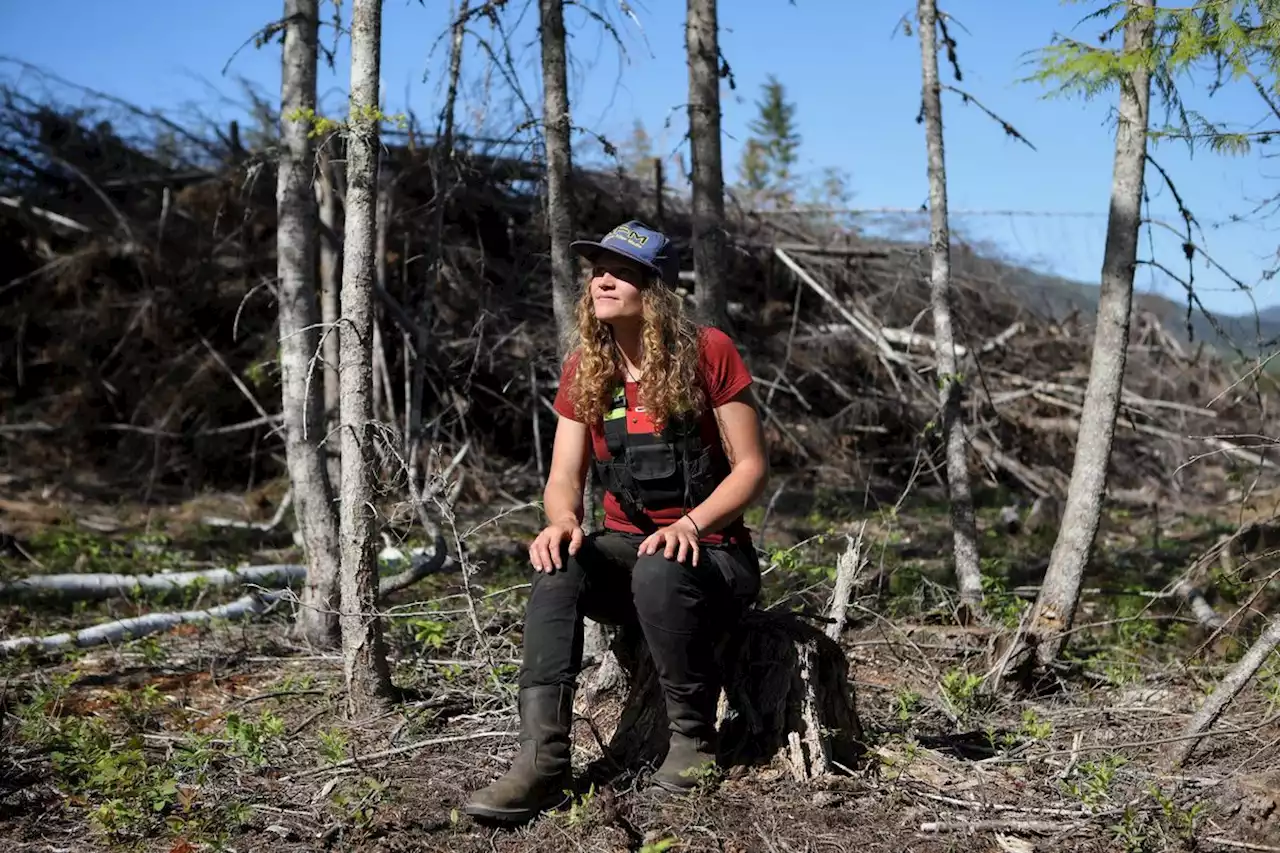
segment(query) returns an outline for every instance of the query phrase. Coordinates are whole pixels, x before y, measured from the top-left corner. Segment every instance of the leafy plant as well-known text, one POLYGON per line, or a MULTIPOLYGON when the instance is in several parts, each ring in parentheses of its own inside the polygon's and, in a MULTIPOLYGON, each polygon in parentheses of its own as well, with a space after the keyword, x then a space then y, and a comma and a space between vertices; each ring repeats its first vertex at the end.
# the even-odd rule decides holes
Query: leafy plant
POLYGON ((360 831, 367 832, 372 826, 378 811, 389 789, 389 783, 369 776, 363 776, 356 780, 346 782, 338 786, 330 797, 330 803, 342 821, 360 831))
POLYGON ((413 633, 413 640, 426 648, 439 649, 444 645, 449 627, 447 623, 425 618, 415 618, 407 621, 407 626, 413 633))
POLYGON ((1040 718, 1038 714, 1032 709, 1025 709, 1022 714, 1020 726, 1018 732, 1020 736, 1033 741, 1045 740, 1051 736, 1053 729, 1052 723, 1048 720, 1040 718))
POLYGON ((340 729, 335 727, 320 732, 319 735, 321 755, 331 764, 336 764, 344 759, 348 750, 348 740, 344 732, 340 729))
POLYGON ((922 698, 918 692, 904 688, 901 688, 895 692, 893 699, 896 718, 906 723, 919 708, 922 698))
POLYGON ((254 766, 263 766, 268 762, 267 750, 273 742, 284 735, 284 721, 269 711, 263 711, 257 721, 246 720, 237 714, 229 714, 226 719, 226 733, 232 742, 232 751, 254 766))
POLYGON ((1063 783, 1068 793, 1088 808, 1095 807, 1108 801, 1117 769, 1127 762, 1122 755, 1114 754, 1099 759, 1080 762, 1072 779, 1063 783))
POLYGON ((940 685, 943 699, 953 714, 958 718, 963 719, 978 711, 982 702, 980 691, 983 681, 981 676, 959 669, 952 669, 945 674, 940 685))

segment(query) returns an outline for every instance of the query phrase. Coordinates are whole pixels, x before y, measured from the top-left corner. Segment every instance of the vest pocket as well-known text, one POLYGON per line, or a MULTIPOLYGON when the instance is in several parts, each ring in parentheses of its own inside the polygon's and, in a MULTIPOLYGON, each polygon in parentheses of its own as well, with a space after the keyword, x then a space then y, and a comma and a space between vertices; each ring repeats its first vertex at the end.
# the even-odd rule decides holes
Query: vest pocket
POLYGON ((683 497, 684 485, 674 448, 665 441, 652 442, 634 442, 627 447, 627 466, 637 485, 642 501, 650 508, 658 508, 665 504, 683 497))

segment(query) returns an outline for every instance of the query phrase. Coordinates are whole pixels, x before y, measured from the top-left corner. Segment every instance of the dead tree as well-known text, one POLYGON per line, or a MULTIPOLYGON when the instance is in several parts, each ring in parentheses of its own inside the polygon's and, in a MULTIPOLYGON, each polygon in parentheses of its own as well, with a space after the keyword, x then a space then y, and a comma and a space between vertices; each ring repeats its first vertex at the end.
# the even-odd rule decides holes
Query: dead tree
POLYGON ((717 0, 687 0, 686 40, 689 88, 688 107, 690 145, 692 160, 692 199, 691 203, 696 306, 701 322, 722 327, 726 320, 728 294, 726 288, 724 264, 725 251, 724 198, 721 145, 720 74, 720 53, 718 43, 717 0))
POLYGON ((342 455, 341 520, 341 590, 343 655, 350 715, 362 716, 378 710, 391 696, 391 683, 377 603, 373 493, 376 436, 372 407, 372 335, 380 134, 379 89, 381 22, 381 0, 353 0, 351 30, 351 84, 347 139, 347 186, 340 330, 341 444, 342 455))
POLYGON ((334 647, 339 641, 337 612, 339 568, 336 515, 322 442, 326 433, 320 388, 309 384, 309 366, 319 342, 314 265, 316 224, 315 202, 310 185, 312 158, 309 123, 298 112, 315 109, 317 70, 318 0, 286 0, 281 96, 281 150, 277 186, 280 361, 287 464, 309 572, 301 598, 298 626, 303 636, 315 646, 334 647))
MULTIPOLYGON (((1119 103, 1110 205, 1090 371, 1080 419, 1072 474, 1057 540, 1028 626, 1038 665, 1045 668, 1057 659, 1076 612, 1083 574, 1091 555, 1099 525, 1127 353, 1127 345, 1146 162, 1151 72, 1146 63, 1136 62, 1119 79, 1119 103)), ((1151 50, 1154 26, 1149 11, 1155 0, 1129 0, 1122 49, 1127 56, 1151 50)))
POLYGON ((252 591, 228 603, 201 610, 150 613, 123 619, 116 619, 76 631, 43 636, 28 636, 0 640, 0 657, 32 649, 44 652, 54 652, 68 648, 86 648, 100 645, 115 644, 169 630, 184 624, 205 624, 216 621, 234 621, 253 617, 266 612, 284 596, 281 591, 252 591))
POLYGON ((936 355, 937 382, 940 396, 941 430, 946 447, 947 473, 955 568, 962 605, 972 612, 979 612, 983 593, 981 579, 975 515, 971 491, 961 405, 963 385, 957 362, 952 323, 950 240, 944 141, 937 47, 937 0, 918 0, 919 32, 922 57, 922 109, 928 156, 931 267, 930 284, 936 355))

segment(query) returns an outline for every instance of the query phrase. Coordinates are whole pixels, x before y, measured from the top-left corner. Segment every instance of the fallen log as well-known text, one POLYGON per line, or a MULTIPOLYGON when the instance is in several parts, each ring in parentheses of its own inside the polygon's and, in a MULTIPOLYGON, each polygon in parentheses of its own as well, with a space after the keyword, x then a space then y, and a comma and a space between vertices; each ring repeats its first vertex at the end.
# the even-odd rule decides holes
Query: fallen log
POLYGON ((1280 553, 1280 526, 1268 521, 1247 523, 1232 533, 1221 537, 1195 560, 1174 587, 1173 592, 1185 599, 1200 624, 1213 633, 1210 643, 1222 632, 1233 634, 1241 630, 1255 611, 1268 612, 1274 602, 1264 599, 1263 607, 1255 608, 1253 603, 1264 591, 1274 576, 1257 578, 1257 567, 1263 565, 1262 559, 1280 553), (1224 578, 1232 578, 1239 582, 1251 580, 1258 586, 1253 595, 1239 606, 1231 616, 1223 617, 1206 599, 1204 591, 1214 588, 1216 570, 1224 578))
MULTIPOLYGON (((123 620, 114 620, 80 630, 44 636, 29 636, 0 641, 0 657, 30 647, 48 651, 68 646, 85 647, 129 640, 168 630, 181 624, 205 622, 218 618, 236 620, 261 614, 291 593, 286 589, 256 590, 226 604, 202 610, 154 613, 123 620)), ((215 585, 227 585, 234 582, 255 583, 266 579, 300 581, 305 579, 306 567, 295 565, 267 565, 240 568, 152 575, 50 575, 29 577, 0 587, 0 592, 39 590, 67 595, 76 592, 81 601, 130 592, 140 587, 153 592, 171 592, 204 580, 215 585)), ((447 554, 442 534, 437 536, 433 551, 412 554, 407 569, 380 579, 379 598, 384 598, 413 584, 430 574, 452 570, 458 563, 447 554)))
POLYGON ((1184 578, 1174 585, 1174 594, 1181 598, 1187 603, 1198 623, 1205 628, 1215 631, 1225 626, 1226 622, 1214 609, 1209 603, 1201 589, 1184 578))
MULTIPOLYGON (((722 766, 779 762, 800 782, 853 767, 863 753, 862 730, 856 711, 855 695, 847 674, 848 662, 840 646, 822 632, 791 614, 751 609, 718 653, 725 679, 718 710, 719 743, 718 760, 722 766)), ((668 737, 666 708, 651 657, 636 631, 617 631, 612 649, 621 668, 598 672, 579 694, 576 713, 587 720, 602 749, 600 758, 616 767, 637 768, 663 759, 668 737)))
MULTIPOLYGON (((249 584, 287 587, 305 580, 307 566, 295 564, 270 564, 251 566, 137 575, 118 573, 75 573, 36 575, 0 584, 0 601, 42 595, 76 601, 93 601, 116 597, 127 597, 136 593, 159 595, 179 591, 198 585, 214 588, 249 584)), ((452 570, 457 564, 447 553, 444 537, 438 533, 432 550, 411 551, 407 557, 397 550, 387 549, 380 560, 383 567, 404 562, 409 565, 401 571, 381 578, 378 592, 384 596, 403 589, 431 574, 452 570)))
POLYGON ((290 564, 271 564, 230 569, 225 568, 140 575, 113 573, 76 573, 36 575, 0 584, 0 599, 22 598, 37 595, 54 596, 77 601, 93 601, 116 597, 126 597, 138 592, 155 595, 175 592, 198 584, 213 587, 248 584, 287 586, 305 580, 306 566, 290 564))
POLYGON ((76 632, 68 632, 39 637, 23 637, 0 641, 0 656, 11 654, 27 648, 35 647, 43 651, 53 651, 67 646, 84 647, 127 641, 163 631, 185 624, 205 623, 216 619, 237 620, 264 613, 283 597, 284 592, 253 592, 226 604, 203 610, 157 613, 99 624, 76 632))

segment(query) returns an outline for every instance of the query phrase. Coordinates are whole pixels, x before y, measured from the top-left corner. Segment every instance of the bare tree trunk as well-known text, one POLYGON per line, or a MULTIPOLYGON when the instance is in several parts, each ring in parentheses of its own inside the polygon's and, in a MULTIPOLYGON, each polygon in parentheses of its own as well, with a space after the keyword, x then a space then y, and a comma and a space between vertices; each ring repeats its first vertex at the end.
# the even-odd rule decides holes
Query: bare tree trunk
POLYGON ((942 434, 946 445, 947 474, 956 576, 962 605, 976 615, 981 610, 982 590, 975 515, 971 492, 961 408, 963 385, 957 364, 951 313, 950 239, 944 140, 937 49, 937 0, 919 0, 918 9, 922 65, 923 113, 928 155, 928 174, 930 190, 931 299, 937 359, 936 363, 940 397, 942 434))
MULTIPOLYGON (((1091 556, 1098 530, 1125 365, 1144 178, 1150 95, 1150 72, 1145 63, 1135 63, 1132 71, 1121 79, 1111 198, 1090 372, 1079 428, 1071 480, 1057 540, 1033 612, 1029 630, 1035 643, 1037 663, 1043 668, 1057 659, 1075 615, 1083 574, 1091 556)), ((1147 13, 1155 0, 1129 0, 1130 18, 1125 26, 1123 51, 1128 55, 1151 49, 1154 28, 1147 13)))
POLYGON ((335 431, 339 421, 339 332, 336 324, 340 315, 339 298, 341 283, 341 248, 342 216, 330 146, 339 144, 339 137, 335 136, 325 142, 317 156, 318 179, 315 186, 319 213, 320 250, 319 255, 321 329, 322 342, 325 423, 326 435, 332 438, 326 445, 327 470, 335 492, 340 484, 340 455, 336 450, 340 442, 335 431))
MULTIPOLYGON (((375 419, 382 419, 388 426, 398 423, 385 345, 381 332, 381 311, 376 302, 373 317, 374 390, 372 407, 375 419)), ((375 268, 375 290, 385 293, 390 292, 388 277, 387 240, 392 210, 392 187, 382 174, 376 209, 375 268)))
MULTIPOLYGON (((544 101, 543 106, 544 143, 547 162, 547 218, 550 244, 553 305, 557 334, 557 356, 562 361, 569 353, 575 326, 575 310, 579 286, 569 245, 573 237, 574 210, 570 184, 572 168, 571 121, 567 81, 566 37, 563 16, 563 0, 539 0, 544 101)), ((584 655, 589 659, 597 659, 607 653, 607 641, 603 627, 592 620, 584 620, 584 655)), ((583 529, 589 533, 594 525, 594 499, 591 478, 589 473, 583 491, 583 529)))
POLYGON ((314 108, 317 76, 318 0, 286 0, 281 97, 281 153, 277 183, 280 356, 282 379, 282 407, 286 440, 286 455, 298 521, 308 566, 308 577, 302 593, 297 628, 309 643, 323 647, 336 646, 339 640, 337 611, 339 574, 337 520, 321 442, 325 432, 320 390, 308 394, 308 365, 318 345, 316 290, 314 278, 316 217, 311 186, 312 152, 307 121, 292 116, 299 111, 314 108))
POLYGON ((432 277, 429 291, 423 294, 415 336, 415 348, 409 397, 406 437, 409 482, 412 489, 418 489, 422 415, 424 408, 426 363, 422 356, 428 345, 427 337, 431 322, 432 301, 440 291, 443 280, 443 250, 446 213, 455 182, 454 165, 454 134, 457 98, 469 0, 461 0, 452 25, 448 87, 432 164, 435 197, 434 244, 429 250, 428 274, 432 277))
POLYGON ((544 87, 544 135, 547 164, 547 215, 550 240, 553 305, 557 329, 558 353, 563 359, 567 351, 574 324, 574 313, 578 291, 569 244, 572 239, 573 220, 572 199, 569 185, 571 174, 571 122, 568 95, 563 0, 540 0, 542 66, 544 87))
POLYGON ((376 712, 388 702, 392 691, 377 603, 373 486, 375 459, 372 402, 372 331, 379 159, 379 97, 381 0, 353 0, 351 30, 351 89, 348 125, 346 211, 342 292, 341 357, 342 478, 341 509, 342 568, 342 638, 349 713, 356 717, 376 712))
POLYGON ((697 310, 701 322, 722 327, 726 323, 727 303, 724 263, 724 199, 721 148, 720 72, 716 0, 688 0, 686 30, 689 88, 688 108, 692 171, 693 252, 696 276, 695 291, 697 310))
POLYGON ((1229 704, 1241 691, 1280 644, 1280 615, 1273 617, 1259 638, 1218 684, 1186 726, 1181 739, 1170 746, 1165 756, 1166 768, 1177 769, 1188 759, 1207 731, 1213 726, 1229 704))

